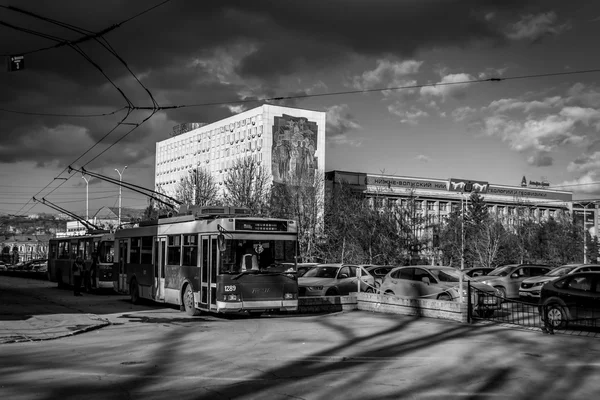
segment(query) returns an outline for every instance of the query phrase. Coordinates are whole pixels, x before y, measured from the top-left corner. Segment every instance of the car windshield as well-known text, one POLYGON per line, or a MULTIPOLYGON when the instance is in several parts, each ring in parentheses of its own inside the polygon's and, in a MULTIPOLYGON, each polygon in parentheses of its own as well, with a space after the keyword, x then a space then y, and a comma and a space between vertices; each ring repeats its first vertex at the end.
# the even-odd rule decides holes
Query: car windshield
MULTIPOLYGON (((444 282, 460 282, 460 272, 459 272, 453 268, 448 268, 446 269, 431 269, 430 271, 439 281, 444 282)), ((465 275, 464 277, 465 281, 467 279, 465 275)))
POLYGON ((514 266, 503 266, 505 267, 500 267, 494 270, 487 275, 489 276, 501 276, 499 277, 507 276, 514 268, 514 266))
POLYGON ((559 267, 546 274, 548 276, 562 276, 567 274, 576 268, 574 267, 559 267))
POLYGON ((306 272, 302 277, 305 278, 309 277, 330 278, 335 278, 339 267, 329 266, 322 266, 320 267, 315 267, 306 272))

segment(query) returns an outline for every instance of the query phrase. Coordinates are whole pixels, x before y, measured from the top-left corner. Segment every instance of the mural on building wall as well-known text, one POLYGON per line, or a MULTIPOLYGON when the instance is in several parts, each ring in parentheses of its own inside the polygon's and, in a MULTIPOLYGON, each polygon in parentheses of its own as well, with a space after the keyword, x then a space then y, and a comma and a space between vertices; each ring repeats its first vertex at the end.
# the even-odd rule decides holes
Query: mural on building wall
POLYGON ((280 117, 274 117, 273 134, 272 161, 272 172, 274 182, 281 183, 286 183, 296 179, 304 177, 310 179, 314 176, 315 169, 318 169, 318 158, 316 155, 317 147, 318 127, 316 122, 310 121, 306 118, 302 117, 295 117, 284 114, 280 117))

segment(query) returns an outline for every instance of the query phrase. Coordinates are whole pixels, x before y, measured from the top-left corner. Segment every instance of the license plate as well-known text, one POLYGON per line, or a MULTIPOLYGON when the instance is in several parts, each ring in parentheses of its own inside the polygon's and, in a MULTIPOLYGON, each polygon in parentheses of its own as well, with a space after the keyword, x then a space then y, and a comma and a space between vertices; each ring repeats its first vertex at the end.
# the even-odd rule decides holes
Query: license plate
POLYGON ((495 304, 495 302, 496 302, 494 298, 487 298, 489 299, 484 299, 483 303, 486 304, 495 304))
POLYGON ((531 296, 531 293, 527 292, 519 292, 519 295, 522 296, 531 296))

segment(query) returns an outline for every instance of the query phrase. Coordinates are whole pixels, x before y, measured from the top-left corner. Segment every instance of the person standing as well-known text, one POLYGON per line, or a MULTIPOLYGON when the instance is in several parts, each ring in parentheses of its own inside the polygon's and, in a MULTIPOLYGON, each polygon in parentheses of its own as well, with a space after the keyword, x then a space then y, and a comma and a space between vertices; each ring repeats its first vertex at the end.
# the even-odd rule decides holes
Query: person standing
POLYGON ((75 261, 72 268, 73 274, 73 282, 74 296, 82 296, 80 289, 82 281, 82 276, 85 267, 82 258, 78 256, 75 261))

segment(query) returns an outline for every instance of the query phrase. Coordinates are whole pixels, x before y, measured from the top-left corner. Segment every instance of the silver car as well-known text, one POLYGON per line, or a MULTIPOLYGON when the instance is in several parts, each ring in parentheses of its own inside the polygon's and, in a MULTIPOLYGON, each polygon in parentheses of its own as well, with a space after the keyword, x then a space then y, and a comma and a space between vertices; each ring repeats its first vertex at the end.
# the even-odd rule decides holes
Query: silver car
POLYGON ((536 300, 540 298, 541 289, 544 284, 558 279, 562 276, 579 272, 595 272, 600 271, 600 265, 596 264, 568 264, 556 268, 544 275, 528 278, 522 281, 519 291, 519 296, 536 300))
POLYGON ((358 281, 357 272, 359 269, 361 273, 360 284, 360 290, 364 292, 374 293, 374 278, 363 268, 357 265, 341 264, 320 264, 310 269, 302 276, 298 278, 298 293, 299 297, 315 296, 326 296, 347 295, 351 292, 358 292, 358 281))
POLYGON ((462 297, 468 296, 466 281, 471 281, 471 285, 474 289, 471 294, 473 309, 483 316, 491 316, 494 310, 499 308, 500 304, 499 292, 487 285, 475 282, 469 277, 455 268, 446 266, 409 266, 394 268, 384 279, 379 291, 384 294, 416 298, 424 298, 441 300, 456 301, 460 299, 460 289, 459 285, 461 273, 464 283, 462 297))
POLYGON ((553 268, 547 265, 531 264, 509 264, 497 268, 487 275, 473 278, 474 281, 480 282, 491 286, 497 289, 503 298, 518 298, 521 282, 528 278, 544 275, 551 271, 553 268))

